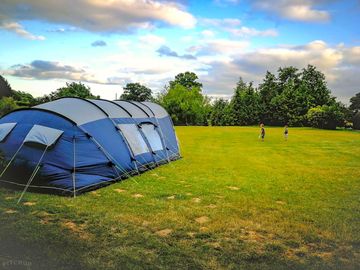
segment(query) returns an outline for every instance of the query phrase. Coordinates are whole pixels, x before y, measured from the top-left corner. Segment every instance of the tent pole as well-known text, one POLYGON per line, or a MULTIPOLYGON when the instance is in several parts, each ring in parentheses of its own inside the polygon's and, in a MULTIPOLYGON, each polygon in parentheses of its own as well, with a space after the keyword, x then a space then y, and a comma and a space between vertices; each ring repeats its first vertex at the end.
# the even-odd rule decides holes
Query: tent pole
POLYGON ((40 168, 40 164, 49 146, 46 146, 46 147, 41 156, 35 168, 26 185, 24 189, 21 194, 20 198, 18 199, 17 204, 19 204, 25 193, 30 185, 32 181, 35 177, 40 168))
POLYGON ((76 187, 75 183, 76 177, 76 149, 75 145, 76 141, 75 139, 75 135, 74 134, 73 141, 73 170, 72 174, 73 188, 73 197, 76 198, 76 187))

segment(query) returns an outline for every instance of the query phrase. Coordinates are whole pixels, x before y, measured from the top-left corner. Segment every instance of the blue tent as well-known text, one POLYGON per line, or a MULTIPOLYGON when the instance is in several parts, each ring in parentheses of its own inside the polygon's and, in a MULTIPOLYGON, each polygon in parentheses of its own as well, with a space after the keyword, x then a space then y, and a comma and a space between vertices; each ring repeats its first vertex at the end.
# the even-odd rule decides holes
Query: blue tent
POLYGON ((26 109, 20 109, 3 116, 0 120, 0 160, 2 167, 0 177, 0 183, 7 185, 20 187, 24 192, 29 189, 47 192, 55 192, 66 195, 76 195, 134 175, 179 158, 180 156, 178 143, 171 119, 163 107, 157 104, 149 102, 94 100, 75 98, 63 98, 26 109))

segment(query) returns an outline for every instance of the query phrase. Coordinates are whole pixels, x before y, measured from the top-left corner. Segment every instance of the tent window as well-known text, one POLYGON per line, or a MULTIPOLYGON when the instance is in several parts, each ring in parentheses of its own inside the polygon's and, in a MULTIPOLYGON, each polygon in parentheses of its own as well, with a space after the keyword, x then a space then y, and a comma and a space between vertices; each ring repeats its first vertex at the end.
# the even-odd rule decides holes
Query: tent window
POLYGON ((152 150, 155 151, 163 150, 163 147, 160 136, 159 135, 155 128, 155 126, 151 124, 142 124, 141 127, 142 131, 144 134, 150 145, 152 150))
POLYGON ((35 143, 49 147, 56 143, 56 142, 63 133, 63 131, 61 130, 56 129, 43 126, 39 125, 34 125, 27 135, 24 140, 24 143, 35 143))
POLYGON ((12 130, 13 130, 17 123, 3 123, 5 124, 0 124, 0 142, 2 142, 12 130))
POLYGON ((134 124, 119 124, 118 126, 128 143, 134 154, 135 155, 137 155, 149 152, 149 150, 145 142, 136 125, 134 124))

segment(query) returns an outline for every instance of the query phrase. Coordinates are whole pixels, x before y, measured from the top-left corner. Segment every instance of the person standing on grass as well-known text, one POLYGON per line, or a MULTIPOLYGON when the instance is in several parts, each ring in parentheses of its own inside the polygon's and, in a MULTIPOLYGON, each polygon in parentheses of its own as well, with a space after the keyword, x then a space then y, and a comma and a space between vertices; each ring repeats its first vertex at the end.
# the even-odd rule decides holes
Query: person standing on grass
POLYGON ((288 125, 286 124, 284 128, 284 138, 286 142, 288 139, 288 125))
POLYGON ((258 137, 260 137, 262 141, 264 141, 265 135, 265 130, 264 125, 262 122, 260 125, 261 130, 260 131, 260 136, 258 137))

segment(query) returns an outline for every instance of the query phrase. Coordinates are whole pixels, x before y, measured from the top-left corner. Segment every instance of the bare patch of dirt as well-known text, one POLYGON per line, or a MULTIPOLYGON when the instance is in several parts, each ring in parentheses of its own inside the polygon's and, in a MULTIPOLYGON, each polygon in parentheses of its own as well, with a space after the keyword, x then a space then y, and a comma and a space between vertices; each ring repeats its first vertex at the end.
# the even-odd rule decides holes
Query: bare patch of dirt
POLYGON ((209 205, 205 207, 213 209, 217 207, 216 205, 212 204, 209 205))
POLYGON ((196 203, 200 203, 201 201, 201 199, 199 198, 194 198, 193 197, 192 202, 196 203))
POLYGON ((135 198, 141 198, 145 196, 141 194, 140 194, 133 194, 132 197, 135 198))
POLYGON ((93 236, 87 232, 84 231, 85 227, 85 224, 78 225, 75 223, 69 220, 63 220, 65 221, 61 222, 61 226, 62 226, 67 229, 75 233, 82 239, 87 240, 91 238, 93 236))
POLYGON ((24 202, 23 205, 28 206, 33 206, 37 204, 34 202, 24 202))
POLYGON ((169 236, 172 232, 172 230, 170 229, 165 229, 161 230, 154 233, 158 235, 158 236, 165 237, 169 236))
POLYGON ((285 202, 280 200, 277 200, 276 203, 280 205, 284 205, 288 203, 285 202))
POLYGON ((221 248, 221 244, 218 242, 211 242, 213 243, 209 243, 209 245, 216 249, 220 249, 221 248))
POLYGON ((174 200, 175 199, 175 195, 171 195, 173 196, 168 196, 167 199, 170 200, 174 200))
POLYGON ((245 231, 243 236, 242 237, 245 241, 254 242, 262 242, 267 238, 264 235, 256 231, 250 230, 246 231, 245 231))
POLYGON ((127 191, 123 189, 118 188, 120 189, 115 189, 113 190, 119 193, 122 193, 127 191))
POLYGON ((240 189, 239 188, 235 186, 228 186, 228 189, 235 191, 240 189))
POLYGON ((4 213, 11 214, 17 213, 17 211, 12 209, 8 209, 4 211, 6 212, 4 213))
POLYGON ((94 196, 98 197, 102 196, 96 191, 93 191, 89 193, 94 196))
POLYGON ((206 216, 203 216, 196 218, 195 221, 200 224, 203 224, 209 221, 209 218, 206 216))
POLYGON ((142 226, 146 227, 150 225, 151 223, 147 221, 143 221, 142 224, 142 226))

